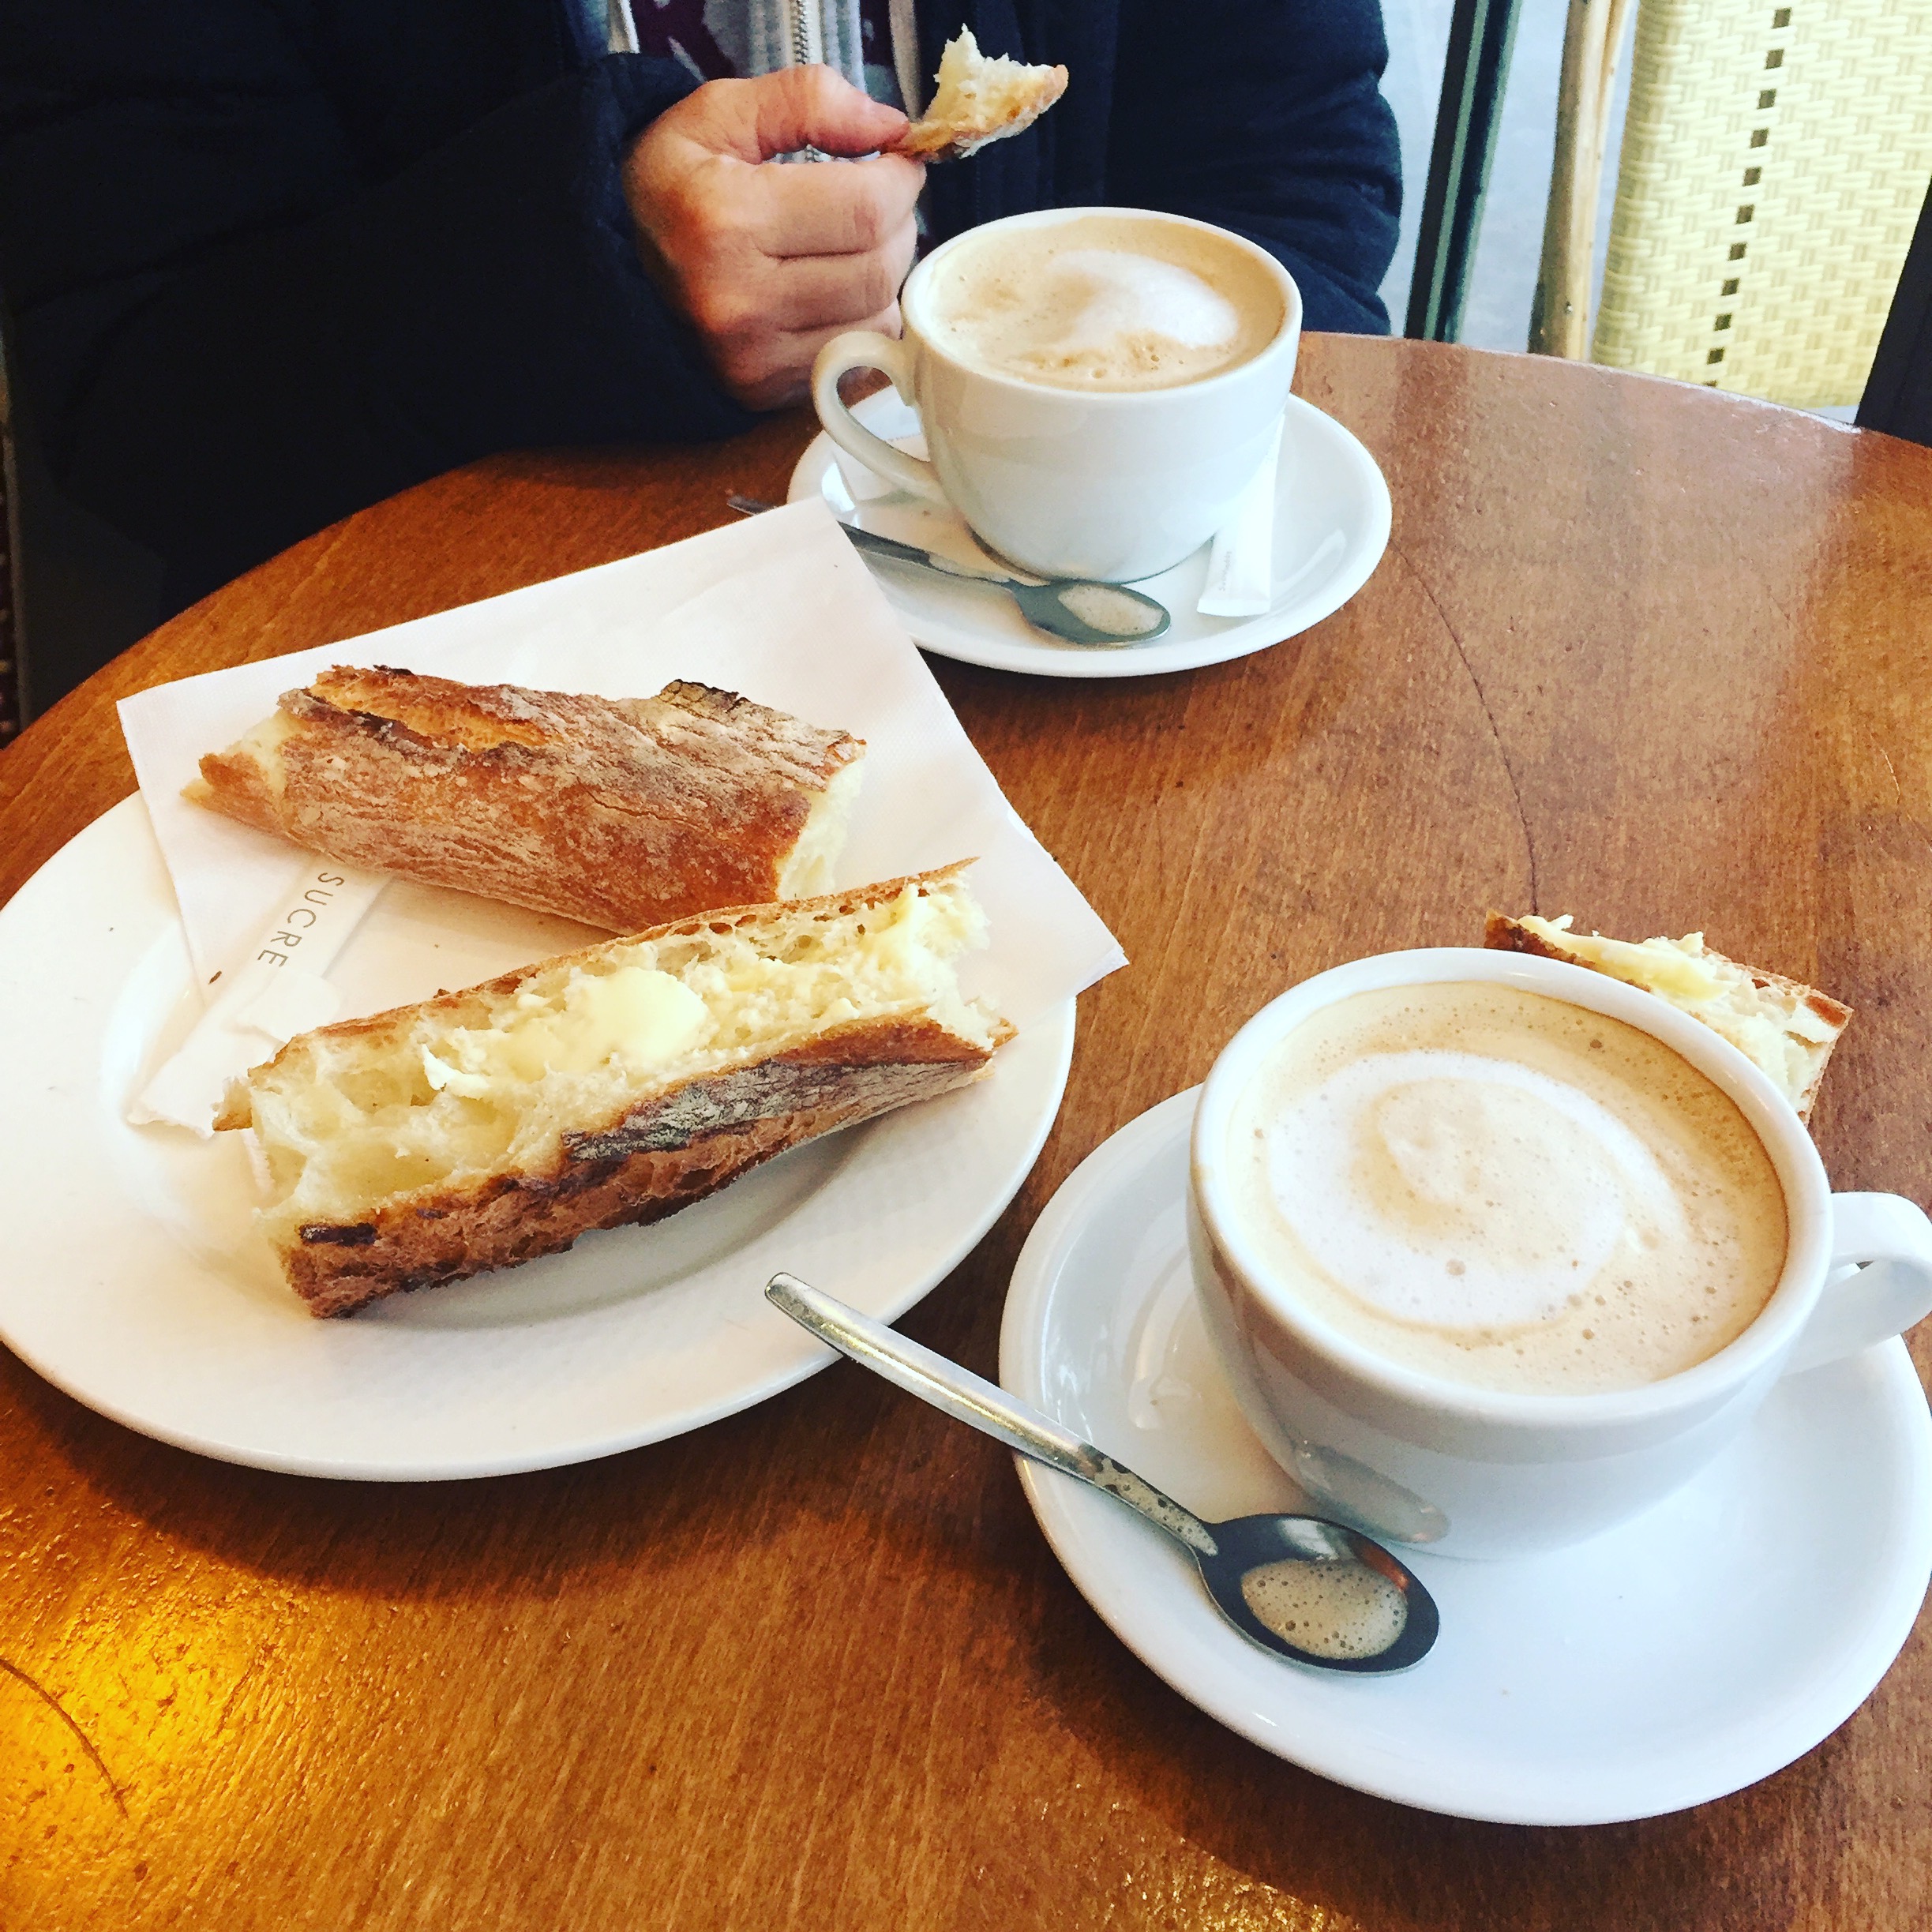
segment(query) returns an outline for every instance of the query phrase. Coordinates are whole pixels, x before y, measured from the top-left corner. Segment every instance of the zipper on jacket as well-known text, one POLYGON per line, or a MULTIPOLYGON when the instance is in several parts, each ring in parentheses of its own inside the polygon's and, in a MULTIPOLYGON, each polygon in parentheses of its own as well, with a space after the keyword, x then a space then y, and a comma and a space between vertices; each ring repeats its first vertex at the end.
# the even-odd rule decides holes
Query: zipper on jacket
POLYGON ((790 17, 792 65, 822 64, 823 59, 822 29, 816 0, 788 0, 790 17))

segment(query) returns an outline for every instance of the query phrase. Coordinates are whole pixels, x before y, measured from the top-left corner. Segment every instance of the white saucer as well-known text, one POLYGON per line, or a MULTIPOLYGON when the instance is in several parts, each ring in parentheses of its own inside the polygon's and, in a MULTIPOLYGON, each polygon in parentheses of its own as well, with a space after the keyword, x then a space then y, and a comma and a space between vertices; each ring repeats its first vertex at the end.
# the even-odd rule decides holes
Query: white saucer
MULTIPOLYGON (((1291 396, 1287 407, 1277 496, 1272 609, 1253 618, 1203 617, 1195 609, 1206 575, 1208 549, 1139 585, 1172 612, 1172 628, 1157 643, 1114 650, 1066 646, 1031 629, 1004 592, 939 580, 917 570, 877 559, 876 579, 910 635, 922 648, 969 663, 1041 675, 1094 678, 1143 676, 1193 669, 1250 654, 1301 632, 1333 613, 1358 591, 1375 568, 1388 542, 1391 510, 1386 485, 1372 456, 1347 429, 1301 399, 1291 396)), ((792 475, 787 501, 821 496, 839 517, 957 560, 995 565, 955 512, 898 491, 841 453, 822 433, 808 446, 792 475)), ((887 389, 856 405, 854 416, 878 435, 925 454, 917 414, 887 389)))
MULTIPOLYGON (((1403 1552, 1440 1604, 1443 1632, 1434 1653, 1409 1672, 1383 1679, 1333 1676, 1272 1659, 1221 1621, 1182 1551, 1129 1511, 1080 1483, 1022 1461, 1022 1478, 1043 1529, 1076 1585, 1123 1641, 1184 1697, 1266 1750, 1340 1783, 1431 1811, 1534 1825, 1599 1823, 1672 1812, 1761 1780, 1823 1740, 1870 1694, 1909 1634, 1932 1573, 1932 1420, 1904 1344, 1897 1341, 1780 1385, 1742 1439, 1686 1488, 1629 1525, 1547 1557, 1493 1565, 1403 1552)), ((1157 1106, 1105 1142, 1059 1190, 1022 1251, 1005 1310, 1001 1381, 1210 1518, 1307 1506, 1242 1420, 1194 1308, 1182 1218, 1192 1093, 1157 1106)))
MULTIPOLYGON (((0 1340, 51 1382, 127 1427, 212 1457, 287 1472, 359 1480, 441 1480, 548 1468, 600 1457, 696 1427, 787 1389, 838 1357, 763 1300, 763 1282, 780 1267, 837 1282, 846 1299, 888 1321, 913 1306, 970 1252, 1014 1195, 1037 1156, 1065 1087, 1075 1023, 1071 999, 1008 1043, 983 1082, 802 1146, 658 1225, 587 1234, 568 1253, 381 1303, 350 1321, 316 1321, 287 1288, 250 1220, 255 1194, 241 1136, 126 1124, 124 1105, 200 1015, 173 891, 139 797, 118 805, 54 855, 0 916, 0 1340)), ((349 943, 336 973, 349 987, 416 933, 456 962, 528 915, 397 881, 349 943)))

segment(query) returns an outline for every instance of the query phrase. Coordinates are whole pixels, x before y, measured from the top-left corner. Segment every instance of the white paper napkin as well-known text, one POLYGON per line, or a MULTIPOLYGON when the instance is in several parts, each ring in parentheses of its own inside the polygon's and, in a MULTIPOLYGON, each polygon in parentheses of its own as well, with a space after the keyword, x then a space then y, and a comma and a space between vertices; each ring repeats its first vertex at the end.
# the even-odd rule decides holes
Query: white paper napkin
MULTIPOLYGON (((867 741, 865 775, 836 877, 846 887, 977 856, 970 880, 989 919, 991 947, 962 963, 961 982, 1022 1028, 1126 961, 1115 939, 1007 802, 891 608, 822 503, 810 501, 660 550, 342 643, 172 683, 122 701, 120 716, 142 793, 177 894, 197 983, 204 991, 243 964, 287 893, 294 848, 182 798, 204 752, 226 746, 329 665, 389 665, 480 682, 502 681, 614 697, 653 694, 675 677, 716 685, 867 741)), ((482 979, 595 937, 566 921, 397 880, 366 914, 328 973, 347 1018, 482 979)))
POLYGON ((1247 617, 1265 614, 1273 606, 1273 549, 1277 488, 1283 425, 1277 421, 1264 463, 1214 541, 1206 581, 1196 607, 1200 614, 1223 617, 1247 617))
POLYGON ((341 990, 327 978, 328 971, 388 882, 384 877, 305 853, 270 916, 240 961, 203 987, 207 1008, 185 1042, 160 1066, 126 1110, 130 1123, 179 1124, 209 1136, 231 1079, 299 1034, 340 1017, 344 1000, 341 990))

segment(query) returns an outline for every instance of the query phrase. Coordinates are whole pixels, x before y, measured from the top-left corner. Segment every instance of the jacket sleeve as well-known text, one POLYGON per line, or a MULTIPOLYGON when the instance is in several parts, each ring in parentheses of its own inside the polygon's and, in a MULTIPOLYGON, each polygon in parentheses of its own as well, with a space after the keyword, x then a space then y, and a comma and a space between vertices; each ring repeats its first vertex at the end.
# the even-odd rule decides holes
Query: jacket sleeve
POLYGON ((1401 196, 1400 156, 1394 118, 1378 88, 1388 54, 1377 0, 1123 0, 1107 161, 1110 198, 1208 219, 1262 243, 1289 268, 1302 292, 1309 328, 1386 334, 1389 320, 1377 291, 1395 250, 1401 196))
POLYGON ((171 601, 184 602, 332 521, 451 467, 508 447, 720 437, 750 422, 715 384, 692 338, 656 292, 635 255, 619 174, 628 138, 692 84, 674 64, 616 55, 516 92, 478 119, 448 101, 448 137, 387 168, 383 143, 422 142, 420 115, 403 131, 369 124, 367 97, 325 85, 326 49, 291 48, 272 9, 214 9, 236 31, 175 58, 151 35, 138 61, 105 34, 14 34, 0 75, 0 281, 12 313, 17 391, 54 475, 71 494, 168 561, 171 601))

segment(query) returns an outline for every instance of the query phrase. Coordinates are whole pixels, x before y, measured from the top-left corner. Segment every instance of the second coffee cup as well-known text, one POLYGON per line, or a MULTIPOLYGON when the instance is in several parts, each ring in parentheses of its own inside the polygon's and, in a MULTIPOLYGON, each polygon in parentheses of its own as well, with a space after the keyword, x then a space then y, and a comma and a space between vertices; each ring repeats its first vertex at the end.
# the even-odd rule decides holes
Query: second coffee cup
POLYGON ((1303 307, 1292 279, 1263 249, 1213 225, 1153 211, 1095 208, 1039 212, 985 224, 949 241, 917 265, 902 293, 902 340, 861 330, 837 336, 819 354, 813 374, 814 407, 832 442, 876 475, 917 495, 949 503, 991 550, 1037 574, 1129 582, 1172 568, 1214 535, 1267 457, 1293 376, 1303 307), (888 445, 857 422, 838 394, 840 377, 859 368, 880 369, 920 415, 930 462, 888 445))
POLYGON ((1193 1131, 1189 1229, 1195 1286, 1207 1327, 1251 1426, 1322 1510, 1386 1539, 1475 1557, 1515 1556, 1580 1540, 1639 1513, 1691 1477, 1742 1429, 1779 1377, 1894 1336, 1932 1309, 1932 1226, 1916 1205, 1893 1195, 1832 1193, 1818 1153, 1791 1105, 1734 1045, 1651 992, 1567 963, 1484 950, 1446 948, 1383 955, 1321 973, 1266 1006, 1223 1050, 1203 1087, 1193 1131))

